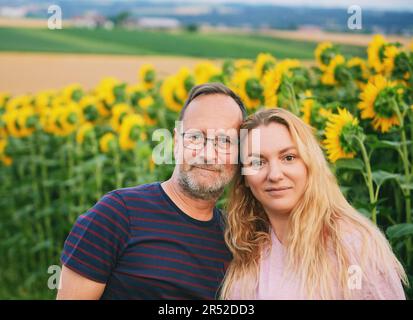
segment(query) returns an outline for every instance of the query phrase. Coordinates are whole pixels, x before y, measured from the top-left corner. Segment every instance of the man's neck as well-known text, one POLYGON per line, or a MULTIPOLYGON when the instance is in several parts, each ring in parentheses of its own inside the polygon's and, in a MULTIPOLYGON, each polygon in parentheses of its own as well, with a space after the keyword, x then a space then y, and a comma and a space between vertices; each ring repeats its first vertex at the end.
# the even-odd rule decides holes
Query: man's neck
POLYGON ((178 182, 176 177, 173 175, 170 179, 160 184, 165 192, 177 206, 180 209, 185 213, 196 220, 207 221, 211 220, 213 216, 213 209, 216 203, 216 199, 212 200, 208 200, 196 199, 187 194, 180 186, 178 182))

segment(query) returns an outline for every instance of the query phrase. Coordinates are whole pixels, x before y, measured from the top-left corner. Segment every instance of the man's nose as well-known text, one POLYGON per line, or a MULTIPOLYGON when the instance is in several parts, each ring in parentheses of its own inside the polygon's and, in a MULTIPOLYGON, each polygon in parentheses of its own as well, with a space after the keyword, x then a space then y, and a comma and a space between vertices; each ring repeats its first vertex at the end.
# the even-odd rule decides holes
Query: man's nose
POLYGON ((208 163, 216 163, 217 157, 217 152, 215 144, 216 143, 214 138, 206 138, 203 150, 203 154, 205 162, 208 163))

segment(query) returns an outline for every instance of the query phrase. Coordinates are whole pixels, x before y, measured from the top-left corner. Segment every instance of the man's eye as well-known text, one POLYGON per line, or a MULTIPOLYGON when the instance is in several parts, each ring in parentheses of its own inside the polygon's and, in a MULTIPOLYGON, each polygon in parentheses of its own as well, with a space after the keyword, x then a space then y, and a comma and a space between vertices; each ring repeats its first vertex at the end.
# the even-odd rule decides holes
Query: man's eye
POLYGON ((231 143, 231 139, 229 137, 225 136, 218 136, 217 139, 219 144, 224 145, 230 145, 231 143))
POLYGON ((202 139, 202 135, 198 134, 190 134, 189 136, 188 134, 188 139, 194 142, 201 141, 202 139))
POLYGON ((259 168, 263 166, 263 161, 260 159, 255 159, 251 161, 251 167, 255 168, 259 168))

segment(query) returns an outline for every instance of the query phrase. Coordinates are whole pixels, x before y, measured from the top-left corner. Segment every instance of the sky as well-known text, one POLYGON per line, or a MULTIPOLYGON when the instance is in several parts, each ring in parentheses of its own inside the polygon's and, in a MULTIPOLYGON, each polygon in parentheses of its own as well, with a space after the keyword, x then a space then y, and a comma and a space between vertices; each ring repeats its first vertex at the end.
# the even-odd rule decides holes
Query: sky
POLYGON ((380 9, 403 10, 413 11, 413 0, 373 0, 375 1, 367 0, 200 0, 196 1, 192 0, 151 0, 154 2, 195 2, 218 3, 237 3, 260 4, 289 5, 287 6, 306 6, 332 8, 347 8, 353 5, 359 5, 363 9, 380 9))

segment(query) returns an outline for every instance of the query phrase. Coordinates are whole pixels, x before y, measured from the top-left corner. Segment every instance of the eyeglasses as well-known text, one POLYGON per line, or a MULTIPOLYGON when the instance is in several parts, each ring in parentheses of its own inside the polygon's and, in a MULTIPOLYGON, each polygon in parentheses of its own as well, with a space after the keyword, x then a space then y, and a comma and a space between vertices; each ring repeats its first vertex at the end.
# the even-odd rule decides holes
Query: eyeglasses
POLYGON ((237 139, 234 139, 226 135, 218 135, 213 138, 206 138, 202 132, 195 131, 187 132, 181 134, 183 137, 183 143, 184 147, 193 150, 200 150, 205 147, 208 140, 213 141, 213 144, 216 151, 220 153, 229 154, 233 150, 234 146, 237 146, 237 139))

